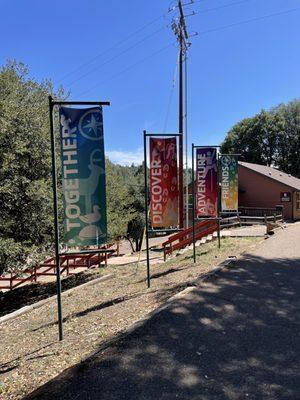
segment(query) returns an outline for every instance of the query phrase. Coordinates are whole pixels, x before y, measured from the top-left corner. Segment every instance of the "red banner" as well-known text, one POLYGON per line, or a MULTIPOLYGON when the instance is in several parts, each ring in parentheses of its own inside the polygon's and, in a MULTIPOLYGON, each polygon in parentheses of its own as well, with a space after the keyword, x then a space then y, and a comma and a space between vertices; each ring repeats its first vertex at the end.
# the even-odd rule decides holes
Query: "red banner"
POLYGON ((198 148, 196 152, 196 213, 197 217, 217 217, 217 199, 218 195, 217 180, 217 153, 216 148, 198 148))
POLYGON ((178 184, 177 161, 177 155, 176 138, 158 139, 154 138, 150 138, 150 210, 151 226, 154 228, 166 228, 178 225, 178 184))

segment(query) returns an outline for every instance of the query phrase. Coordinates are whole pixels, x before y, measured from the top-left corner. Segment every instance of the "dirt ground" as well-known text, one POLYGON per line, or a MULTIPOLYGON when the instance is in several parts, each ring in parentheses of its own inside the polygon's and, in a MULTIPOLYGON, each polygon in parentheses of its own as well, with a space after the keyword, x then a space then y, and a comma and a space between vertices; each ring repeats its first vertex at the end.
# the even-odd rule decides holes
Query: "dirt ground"
MULTIPOLYGON (((26 306, 56 294, 56 276, 40 276, 36 285, 28 281, 25 285, 21 285, 12 291, 0 291, 0 317, 26 306)), ((61 275, 62 283, 62 292, 96 278, 99 276, 99 271, 92 269, 88 270, 84 268, 78 268, 67 277, 65 272, 61 275)), ((121 254, 118 258, 116 254, 111 258, 109 260, 109 264, 120 265, 135 263, 139 258, 139 253, 133 253, 128 240, 121 240, 119 248, 121 254)), ((150 238, 150 246, 154 247, 159 246, 161 249, 161 243, 166 240, 167 236, 163 237, 155 238, 150 238)), ((151 257, 156 258, 162 258, 163 254, 160 252, 155 252, 151 252, 151 257)), ((143 251, 140 256, 140 260, 142 261, 146 259, 146 255, 143 251)))
POLYGON ((150 291, 146 287, 145 264, 140 264, 139 269, 135 263, 127 266, 109 266, 93 273, 93 278, 108 274, 114 275, 111 279, 75 291, 63 297, 64 333, 64 342, 57 342, 57 312, 55 300, 41 307, 14 319, 0 324, 1 341, 0 364, 0 399, 19 399, 54 377, 67 368, 79 362, 98 349, 101 344, 123 330, 136 321, 144 317, 174 294, 189 285, 193 279, 209 271, 229 256, 237 256, 255 246, 263 238, 224 238, 222 242, 222 247, 219 252, 216 242, 211 242, 197 248, 198 258, 197 264, 192 264, 192 251, 187 252, 162 264, 151 265, 152 278, 150 291))

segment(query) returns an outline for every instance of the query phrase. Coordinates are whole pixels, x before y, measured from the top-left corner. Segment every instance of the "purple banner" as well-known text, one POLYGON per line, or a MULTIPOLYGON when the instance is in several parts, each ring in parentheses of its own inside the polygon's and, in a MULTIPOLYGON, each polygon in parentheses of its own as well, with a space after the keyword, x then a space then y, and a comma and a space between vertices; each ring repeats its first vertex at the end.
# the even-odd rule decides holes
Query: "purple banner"
POLYGON ((217 217, 217 202, 218 192, 217 183, 218 179, 217 174, 217 152, 216 148, 208 147, 206 148, 198 148, 196 151, 196 213, 197 217, 217 217))

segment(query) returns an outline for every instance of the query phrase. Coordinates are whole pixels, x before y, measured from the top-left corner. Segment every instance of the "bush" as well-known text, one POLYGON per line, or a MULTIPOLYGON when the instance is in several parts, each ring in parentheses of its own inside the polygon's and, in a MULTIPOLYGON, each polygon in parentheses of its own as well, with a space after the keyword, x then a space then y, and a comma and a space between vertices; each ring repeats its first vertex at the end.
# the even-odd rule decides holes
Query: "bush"
POLYGON ((16 242, 12 239, 6 239, 0 238, 0 276, 4 272, 10 272, 8 271, 14 272, 20 270, 26 262, 26 259, 28 255, 27 251, 24 248, 21 244, 16 242))

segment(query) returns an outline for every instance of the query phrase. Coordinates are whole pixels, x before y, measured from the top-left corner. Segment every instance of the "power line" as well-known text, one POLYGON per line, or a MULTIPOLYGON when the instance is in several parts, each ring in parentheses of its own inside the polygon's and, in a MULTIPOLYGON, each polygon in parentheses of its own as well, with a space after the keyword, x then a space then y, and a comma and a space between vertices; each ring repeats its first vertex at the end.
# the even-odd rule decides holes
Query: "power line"
MULTIPOLYGON (((215 28, 209 29, 204 31, 200 31, 199 34, 204 34, 211 33, 237 26, 278 16, 294 12, 300 10, 300 6, 296 8, 290 9, 275 13, 269 14, 259 17, 257 17, 230 24, 215 28)), ((125 38, 109 49, 102 53, 95 56, 92 60, 85 63, 75 70, 64 76, 66 77, 74 73, 80 69, 84 66, 89 64, 102 55, 106 53, 112 49, 123 43, 136 34, 165 16, 166 15, 162 15, 146 24, 133 33, 129 35, 125 38)), ((90 71, 78 78, 79 81, 90 73, 107 64, 117 58, 121 55, 128 51, 157 33, 165 28, 162 28, 147 36, 135 44, 126 49, 118 55, 117 55, 112 58, 91 71, 90 71)), ((163 48, 158 51, 126 68, 113 76, 110 80, 122 74, 136 65, 138 65, 154 55, 158 54, 166 48, 163 48)), ((233 5, 245 3, 252 0, 240 0, 229 4, 201 11, 206 12, 228 7, 233 5)), ((192 3, 199 3, 199 0, 196 0, 192 3)), ((70 85, 78 81, 76 80, 74 80, 70 85)), ((88 91, 82 93, 86 93, 93 89, 89 89, 88 91)), ((102 81, 99 85, 103 83, 102 81)), ((169 47, 170 45, 166 46, 169 47)))
POLYGON ((226 8, 231 7, 233 6, 242 4, 247 3, 254 0, 241 0, 237 1, 220 6, 215 7, 207 9, 201 10, 199 13, 201 14, 226 8))
POLYGON ((70 87, 75 84, 92 73, 96 71, 102 67, 108 64, 121 56, 132 49, 136 47, 145 41, 154 36, 158 33, 165 29, 165 27, 163 27, 148 35, 139 41, 132 45, 103 63, 96 67, 90 70, 68 84, 66 85, 70 87))
POLYGON ((112 80, 119 76, 138 65, 157 55, 174 45, 177 42, 172 42, 167 45, 152 53, 146 57, 131 65, 119 72, 120 73, 115 74, 108 79, 98 83, 92 87, 85 91, 78 94, 79 97, 93 90, 99 86, 112 80))
POLYGON ((165 134, 167 127, 167 125, 169 117, 170 109, 173 97, 174 91, 178 73, 178 58, 177 56, 172 82, 172 84, 169 96, 168 102, 166 115, 164 125, 163 131, 165 134))
POLYGON ((140 32, 152 25, 156 22, 165 17, 165 13, 147 23, 133 32, 123 39, 104 51, 96 55, 89 60, 83 63, 79 66, 61 77, 61 78, 58 80, 63 81, 70 76, 74 74, 86 66, 91 64, 92 63, 97 59, 102 56, 106 54, 115 48, 119 46, 138 34, 140 32))
MULTIPOLYGON (((197 11, 192 11, 194 12, 190 15, 202 14, 226 8, 241 4, 247 3, 254 0, 240 0, 238 1, 232 2, 227 4, 210 8, 197 11)), ((204 3, 202 2, 206 0, 197 1, 193 1, 191 0, 191 2, 186 4, 183 4, 183 8, 185 6, 192 5, 196 3, 204 3)), ((173 11, 178 7, 171 7, 173 8, 169 8, 169 12, 173 11)))
MULTIPOLYGON (((190 0, 192 1, 192 4, 202 3, 200 4, 207 2, 205 1, 209 1, 207 0, 190 0)), ((221 8, 225 6, 226 8, 226 4, 222 6, 217 6, 221 8)), ((241 1, 243 0, 239 0, 241 1)), ((212 0, 209 0, 210 1, 212 0)))
MULTIPOLYGON (((184 122, 184 116, 183 112, 184 108, 184 96, 183 89, 184 85, 183 78, 183 58, 187 56, 187 52, 190 45, 188 41, 189 37, 188 31, 185 19, 186 15, 184 14, 183 7, 193 3, 192 0, 188 3, 184 4, 183 5, 182 0, 178 0, 177 7, 173 8, 171 11, 178 8, 179 13, 179 17, 175 21, 173 18, 172 27, 178 42, 179 48, 179 58, 178 62, 179 70, 179 83, 178 85, 179 93, 178 106, 179 104, 178 115, 178 123, 179 143, 178 147, 179 157, 179 177, 178 181, 179 197, 179 227, 183 229, 184 223, 184 213, 183 172, 183 157, 184 159, 183 150, 184 122)), ((194 11, 191 15, 195 15, 194 11)))
POLYGON ((294 12, 300 10, 300 7, 296 7, 298 8, 295 8, 279 12, 262 16, 261 17, 257 17, 250 19, 230 24, 220 27, 214 28, 199 32, 199 35, 204 34, 220 31, 226 29, 237 26, 257 21, 263 20, 269 18, 294 12))

